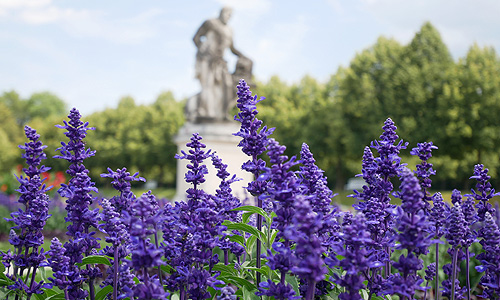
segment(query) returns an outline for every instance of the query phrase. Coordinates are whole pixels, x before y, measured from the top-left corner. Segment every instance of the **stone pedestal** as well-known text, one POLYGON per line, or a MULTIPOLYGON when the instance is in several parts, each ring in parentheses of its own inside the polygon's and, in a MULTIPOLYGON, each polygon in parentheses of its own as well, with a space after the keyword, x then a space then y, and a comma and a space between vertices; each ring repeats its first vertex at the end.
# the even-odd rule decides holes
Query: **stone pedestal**
MULTIPOLYGON (((243 200, 246 196, 246 190, 244 189, 253 178, 252 174, 241 169, 242 164, 250 158, 242 152, 240 147, 236 147, 241 139, 232 134, 239 131, 240 124, 232 121, 227 122, 209 123, 198 124, 194 123, 186 123, 179 131, 175 139, 178 149, 179 155, 181 150, 188 151, 186 145, 190 140, 193 133, 199 133, 202 138, 201 142, 207 146, 206 150, 211 149, 222 159, 223 163, 228 165, 227 171, 232 175, 234 174, 243 179, 230 185, 234 195, 243 200)), ((186 200, 186 190, 193 186, 185 182, 185 174, 187 170, 188 159, 177 159, 177 183, 175 201, 186 200)), ((206 180, 200 187, 210 194, 214 194, 219 185, 221 180, 216 175, 216 170, 212 164, 211 159, 204 161, 207 166, 209 174, 205 175, 206 180)))

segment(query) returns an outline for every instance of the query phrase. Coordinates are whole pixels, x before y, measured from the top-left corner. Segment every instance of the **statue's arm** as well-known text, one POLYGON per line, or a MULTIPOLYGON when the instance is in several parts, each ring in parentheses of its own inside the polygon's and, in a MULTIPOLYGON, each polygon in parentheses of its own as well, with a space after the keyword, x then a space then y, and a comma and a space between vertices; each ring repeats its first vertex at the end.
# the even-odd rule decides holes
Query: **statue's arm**
POLYGON ((235 48, 233 43, 231 40, 230 48, 231 52, 237 56, 240 57, 244 57, 244 55, 239 51, 235 48))
POLYGON ((209 21, 205 21, 200 27, 197 31, 193 38, 193 40, 195 44, 198 48, 200 47, 202 43, 201 38, 206 35, 208 31, 210 26, 209 21))

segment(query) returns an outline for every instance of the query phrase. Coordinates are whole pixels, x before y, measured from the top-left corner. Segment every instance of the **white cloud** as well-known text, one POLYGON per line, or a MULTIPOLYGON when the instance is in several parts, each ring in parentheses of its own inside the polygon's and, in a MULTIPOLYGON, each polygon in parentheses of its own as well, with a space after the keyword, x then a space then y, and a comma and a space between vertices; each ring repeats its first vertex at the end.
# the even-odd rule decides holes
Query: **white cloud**
POLYGON ((40 24, 56 23, 59 22, 71 23, 87 19, 91 17, 92 13, 86 10, 62 9, 58 7, 54 6, 47 6, 45 7, 36 7, 36 9, 30 9, 22 10, 19 14, 20 19, 25 22, 29 24, 39 25, 40 24))
POLYGON ((56 5, 50 0, 22 0, 18 1, 8 0, 0 0, 0 14, 8 15, 12 19, 35 26, 46 24, 52 24, 60 27, 74 37, 95 38, 102 39, 118 43, 131 44, 136 44, 153 37, 158 33, 154 25, 154 19, 163 14, 163 10, 157 9, 151 9, 140 12, 132 17, 126 18, 122 18, 97 10, 65 8, 56 5))

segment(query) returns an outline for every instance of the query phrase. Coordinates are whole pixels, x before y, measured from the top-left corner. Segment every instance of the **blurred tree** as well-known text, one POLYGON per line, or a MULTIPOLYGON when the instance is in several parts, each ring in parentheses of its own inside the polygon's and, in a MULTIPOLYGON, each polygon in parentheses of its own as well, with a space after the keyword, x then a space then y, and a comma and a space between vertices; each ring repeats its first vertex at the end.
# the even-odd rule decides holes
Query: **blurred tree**
POLYGON ((57 96, 49 92, 41 92, 32 94, 30 98, 27 100, 26 107, 29 117, 29 119, 40 118, 47 118, 51 116, 63 117, 63 116, 67 115, 68 110, 67 105, 64 101, 57 96))
MULTIPOLYGON (((184 122, 183 103, 176 101, 171 91, 160 94, 154 104, 146 105, 136 105, 133 97, 125 97, 120 100, 116 109, 110 109, 90 115, 87 119, 91 125, 96 128, 95 133, 88 136, 88 143, 91 148, 97 150, 96 157, 89 161, 89 167, 94 174, 106 172, 107 167, 114 169, 126 167, 131 172, 139 171, 141 176, 149 180, 155 180, 161 185, 175 185, 176 160, 174 158, 177 148, 173 140, 175 135, 184 122)), ((101 183, 108 183, 108 180, 101 181, 101 183)))
POLYGON ((500 60, 494 49, 490 47, 481 48, 475 43, 469 50, 466 57, 460 60, 450 76, 450 83, 445 86, 441 107, 438 108, 442 114, 440 119, 446 122, 441 128, 443 133, 441 150, 450 159, 457 160, 455 164, 458 179, 462 182, 467 182, 468 177, 472 174, 474 164, 483 163, 490 169, 490 175, 497 177, 499 172, 500 162, 500 125, 497 118, 500 113, 500 60))

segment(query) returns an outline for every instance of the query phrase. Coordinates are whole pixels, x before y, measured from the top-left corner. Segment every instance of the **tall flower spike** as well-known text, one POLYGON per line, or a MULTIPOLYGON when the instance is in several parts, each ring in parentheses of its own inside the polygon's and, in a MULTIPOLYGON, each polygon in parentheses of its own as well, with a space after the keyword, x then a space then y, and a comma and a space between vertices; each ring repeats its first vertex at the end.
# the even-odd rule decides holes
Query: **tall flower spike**
MULTIPOLYGON (((65 220, 72 223, 68 226, 68 234, 71 238, 64 246, 71 265, 81 262, 83 256, 89 256, 101 247, 95 235, 99 220, 99 208, 91 210, 90 206, 96 198, 91 193, 97 193, 98 191, 88 174, 89 172, 83 163, 85 159, 95 155, 95 152, 85 147, 84 137, 85 139, 88 130, 94 130, 94 128, 88 126, 88 122, 81 121, 81 115, 77 109, 73 108, 68 116, 69 121, 63 121, 65 125, 56 125, 56 127, 66 130, 65 134, 69 139, 68 143, 61 142, 61 146, 57 150, 60 154, 53 157, 66 160, 71 163, 66 173, 72 177, 67 184, 62 184, 58 191, 60 195, 67 198, 66 203, 67 216, 65 220)), ((92 300, 95 294, 94 287, 94 279, 101 276, 99 268, 87 265, 86 269, 81 269, 75 278, 82 278, 81 281, 72 281, 70 297, 79 297, 85 292, 81 289, 84 280, 88 281, 90 289, 90 296, 92 300)))
POLYGON ((418 256, 429 252, 428 248, 431 242, 431 236, 429 233, 429 224, 424 208, 427 204, 424 200, 424 194, 417 178, 412 171, 405 167, 401 171, 401 183, 400 188, 401 192, 396 195, 401 199, 402 204, 398 209, 398 215, 397 226, 399 233, 396 238, 399 242, 398 249, 407 249, 407 255, 402 254, 397 261, 392 265, 400 272, 389 277, 387 283, 388 288, 386 292, 399 295, 403 298, 406 297, 410 299, 414 297, 415 291, 424 289, 421 285, 423 279, 416 273, 423 268, 422 260, 418 256))
POLYGON ((430 178, 431 175, 435 175, 436 171, 432 168, 434 164, 427 162, 432 156, 432 151, 439 148, 432 143, 434 142, 425 142, 423 143, 418 143, 417 147, 413 148, 410 154, 415 155, 419 157, 422 162, 416 166, 417 170, 415 172, 416 176, 419 178, 420 184, 423 190, 424 195, 423 199, 425 202, 425 209, 427 213, 430 208, 430 202, 432 198, 428 190, 431 188, 432 181, 430 178))
POLYGON ((488 169, 481 164, 477 164, 474 168, 474 175, 469 178, 472 179, 476 179, 477 182, 475 186, 477 190, 471 189, 472 193, 464 196, 471 196, 475 198, 478 202, 476 205, 479 221, 483 222, 487 211, 491 214, 494 213, 494 209, 489 201, 492 197, 500 195, 500 193, 495 193, 495 189, 492 187, 490 182, 488 182, 491 177, 488 174, 488 169))
POLYGON ((109 178, 113 179, 111 182, 113 188, 120 192, 120 196, 115 196, 110 199, 111 203, 120 214, 123 211, 128 211, 133 201, 137 197, 131 192, 132 182, 137 181, 145 182, 146 180, 142 177, 140 177, 138 172, 132 175, 128 172, 126 168, 118 169, 114 171, 108 167, 108 173, 104 173, 99 176, 105 178, 109 178))
MULTIPOLYGON (((264 98, 257 100, 257 95, 253 96, 247 84, 242 78, 237 87, 237 93, 238 97, 237 104, 239 111, 233 119, 242 123, 239 132, 232 134, 242 138, 238 145, 244 153, 251 157, 250 159, 242 165, 242 169, 254 175, 255 180, 249 183, 247 187, 247 191, 256 198, 257 206, 263 208, 263 201, 259 196, 265 193, 267 184, 266 180, 257 180, 260 174, 266 171, 266 162, 259 157, 267 148, 269 136, 273 133, 274 128, 267 129, 267 126, 261 127, 263 122, 256 118, 258 111, 255 105, 264 98)), ((256 267, 261 268, 261 241, 257 239, 257 258, 256 267)), ((257 229, 261 231, 263 219, 261 215, 257 215, 257 229)), ((260 281, 260 273, 257 272, 257 285, 260 281)))
POLYGON ((50 216, 48 213, 48 196, 44 193, 48 190, 41 179, 40 174, 51 169, 39 164, 47 157, 42 150, 46 148, 39 139, 40 135, 33 129, 26 125, 24 130, 29 142, 19 146, 25 152, 22 156, 26 161, 27 167, 23 169, 25 176, 21 176, 17 178, 21 186, 16 190, 21 194, 18 200, 19 203, 24 204, 24 210, 20 209, 16 212, 11 213, 11 219, 5 219, 8 221, 13 221, 15 225, 11 230, 9 241, 15 248, 14 255, 3 255, 3 258, 14 262, 14 270, 12 273, 12 278, 16 283, 8 289, 14 289, 21 290, 28 295, 28 299, 33 293, 42 293, 43 282, 39 283, 35 283, 35 274, 38 268, 47 265, 44 252, 39 249, 44 240, 43 229, 47 220, 50 216), (26 285, 31 278, 31 284, 26 285), (25 279, 21 278, 26 275, 25 279))
POLYGON ((316 162, 310 150, 308 145, 304 143, 302 146, 300 154, 302 166, 300 168, 299 177, 302 179, 300 183, 308 189, 304 193, 311 196, 311 205, 314 212, 325 214, 331 213, 332 208, 331 203, 332 199, 335 195, 333 193, 328 187, 326 177, 323 175, 324 171, 319 168, 315 163, 316 162))
POLYGON ((488 299, 498 299, 500 295, 500 231, 495 221, 489 212, 485 212, 485 217, 484 226, 481 230, 483 238, 480 242, 483 248, 484 252, 480 253, 477 258, 481 263, 482 265, 476 267, 477 271, 481 272, 485 272, 481 278, 480 284, 484 287, 483 294, 478 296, 488 299))
POLYGON ((465 218, 462 212, 460 205, 454 205, 451 209, 448 217, 446 221, 446 233, 445 237, 450 245, 451 247, 448 251, 452 256, 452 262, 450 267, 444 266, 444 271, 448 276, 448 280, 443 282, 443 295, 451 299, 457 299, 461 295, 463 291, 459 286, 460 282, 457 278, 457 274, 460 267, 459 264, 459 254, 461 254, 462 248, 466 242, 466 234, 467 230, 466 225, 465 218))
POLYGON ((327 271, 322 255, 325 251, 318 236, 318 232, 322 225, 322 216, 317 214, 313 211, 309 202, 305 198, 301 197, 296 200, 296 208, 297 212, 294 217, 295 228, 292 229, 293 235, 293 239, 296 243, 296 255, 299 260, 298 264, 292 268, 292 272, 305 282, 307 286, 307 290, 305 296, 305 300, 310 300, 314 299, 315 293, 316 283, 323 280, 327 271))

